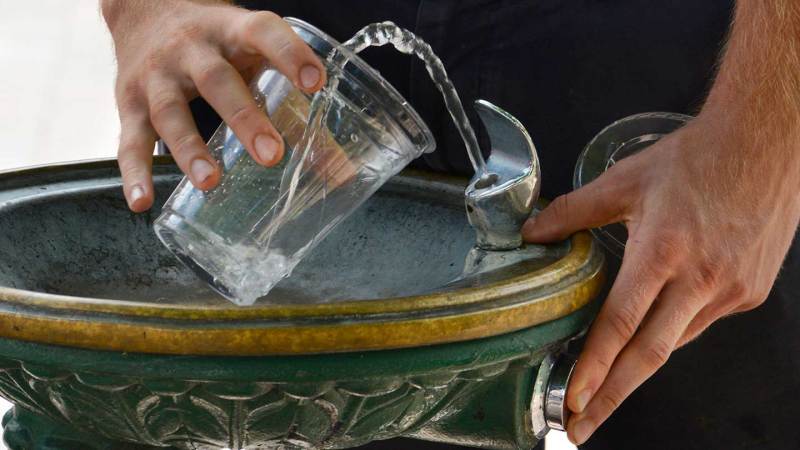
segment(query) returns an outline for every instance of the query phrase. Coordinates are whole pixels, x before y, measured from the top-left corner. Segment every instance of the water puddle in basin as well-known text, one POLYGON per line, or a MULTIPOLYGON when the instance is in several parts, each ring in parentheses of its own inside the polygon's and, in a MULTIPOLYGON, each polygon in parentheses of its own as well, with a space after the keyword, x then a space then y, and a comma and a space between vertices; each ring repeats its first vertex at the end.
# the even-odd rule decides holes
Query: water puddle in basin
POLYGON ((565 256, 569 252, 570 244, 568 240, 554 245, 524 245, 519 248, 512 250, 494 251, 473 247, 466 256, 463 268, 460 274, 439 290, 443 291, 473 287, 489 284, 528 274, 546 267, 554 263, 565 256))

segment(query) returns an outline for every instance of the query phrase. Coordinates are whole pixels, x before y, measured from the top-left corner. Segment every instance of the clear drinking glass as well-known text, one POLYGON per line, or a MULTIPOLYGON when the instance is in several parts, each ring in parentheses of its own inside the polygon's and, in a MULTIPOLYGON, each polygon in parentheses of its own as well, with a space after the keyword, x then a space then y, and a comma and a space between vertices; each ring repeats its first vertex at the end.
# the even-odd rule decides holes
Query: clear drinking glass
MULTIPOLYGON (((636 154, 654 143, 664 136, 678 129, 687 123, 693 117, 676 113, 660 112, 650 112, 633 115, 616 121, 599 132, 587 145, 579 157, 574 174, 573 184, 575 189, 582 187, 595 179, 621 159, 636 154)), ((590 230, 592 234, 615 256, 622 258, 627 240, 627 231, 623 224, 616 223, 590 230)))
MULTIPOLYGON (((209 191, 196 190, 185 177, 166 203, 154 226, 156 233, 166 247, 222 295, 240 305, 252 304, 292 271, 299 261, 339 223, 376 191, 386 180, 397 173, 416 157, 435 148, 435 142, 427 126, 395 89, 355 54, 346 54, 348 62, 341 71, 327 63, 329 78, 338 77, 338 85, 329 83, 325 90, 330 105, 326 108, 316 107, 324 102, 320 94, 312 97, 295 88, 289 80, 272 68, 266 68, 252 83, 253 93, 283 137, 287 153, 277 167, 265 168, 255 163, 229 128, 223 123, 209 141, 209 149, 224 171, 219 186, 209 191)), ((324 62, 334 48, 346 53, 334 40, 309 24, 295 19, 286 19, 324 62)))

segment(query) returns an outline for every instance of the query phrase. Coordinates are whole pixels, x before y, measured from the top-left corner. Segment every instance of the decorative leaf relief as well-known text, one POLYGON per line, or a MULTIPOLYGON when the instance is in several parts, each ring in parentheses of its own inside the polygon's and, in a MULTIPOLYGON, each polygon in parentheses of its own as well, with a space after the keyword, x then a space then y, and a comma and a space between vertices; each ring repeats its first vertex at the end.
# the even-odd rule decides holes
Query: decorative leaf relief
POLYGON ((159 397, 155 400, 149 395, 142 400, 138 401, 135 410, 141 414, 140 419, 157 444, 179 441, 183 439, 194 441, 215 442, 222 447, 226 445, 231 432, 230 425, 230 413, 231 401, 217 400, 224 405, 215 404, 212 399, 206 399, 193 395, 191 391, 187 393, 175 396, 159 397))
POLYGON ((323 442, 332 434, 339 412, 335 405, 322 399, 316 399, 298 408, 295 424, 292 428, 295 438, 299 437, 304 441, 308 443, 319 443, 323 442))
POLYGON ((180 433, 183 426, 183 411, 176 401, 175 397, 157 397, 147 397, 138 405, 137 409, 147 429, 159 440, 180 433))
POLYGON ((288 438, 294 426, 296 415, 296 401, 287 399, 269 407, 259 408, 257 412, 252 412, 246 420, 244 428, 247 435, 247 441, 253 443, 282 441, 288 438))
POLYGON ((467 367, 411 377, 396 377, 316 383, 276 383, 270 380, 231 384, 198 380, 140 380, 91 372, 72 374, 42 366, 33 366, 27 371, 0 358, 0 394, 37 413, 63 420, 80 429, 98 433, 114 440, 127 440, 155 446, 174 446, 181 449, 256 448, 337 448, 365 443, 376 438, 384 439, 394 437, 450 415, 453 403, 472 394, 481 382, 500 375, 508 369, 508 362, 488 365, 477 368, 467 367))
POLYGON ((23 377, 19 368, 14 369, 7 369, 0 372, 0 395, 5 398, 30 410, 46 416, 52 415, 48 408, 42 406, 42 395, 32 388, 23 377))
POLYGON ((232 410, 235 402, 216 399, 221 405, 215 404, 215 398, 204 398, 190 394, 188 396, 194 408, 186 408, 185 411, 192 411, 192 421, 190 423, 192 428, 201 430, 206 433, 213 433, 212 435, 224 436, 230 434, 230 422, 232 410), (195 413, 198 411, 204 412, 199 416, 195 413))
POLYGON ((397 434, 385 432, 402 418, 408 408, 413 402, 411 397, 398 397, 389 403, 383 404, 381 408, 377 408, 367 412, 358 419, 350 429, 348 435, 355 438, 362 438, 375 435, 397 434))
POLYGON ((101 391, 89 388, 79 383, 64 384, 50 389, 50 399, 59 405, 58 409, 69 423, 79 428, 95 431, 112 438, 130 440, 136 440, 139 436, 130 426, 124 415, 116 408, 110 396, 101 391))

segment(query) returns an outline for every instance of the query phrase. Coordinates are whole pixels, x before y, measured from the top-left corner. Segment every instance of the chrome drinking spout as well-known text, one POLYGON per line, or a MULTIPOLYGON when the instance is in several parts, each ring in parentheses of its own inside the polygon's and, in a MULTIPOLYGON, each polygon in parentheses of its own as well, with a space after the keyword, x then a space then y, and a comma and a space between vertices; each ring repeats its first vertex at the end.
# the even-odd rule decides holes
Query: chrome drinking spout
POLYGON ((538 157, 533 143, 528 133, 519 121, 507 112, 484 100, 476 100, 475 107, 489 137, 491 145, 491 152, 486 164, 486 172, 475 174, 464 193, 469 222, 477 232, 477 247, 488 250, 510 250, 522 246, 521 227, 532 212, 540 191, 541 175, 538 157))

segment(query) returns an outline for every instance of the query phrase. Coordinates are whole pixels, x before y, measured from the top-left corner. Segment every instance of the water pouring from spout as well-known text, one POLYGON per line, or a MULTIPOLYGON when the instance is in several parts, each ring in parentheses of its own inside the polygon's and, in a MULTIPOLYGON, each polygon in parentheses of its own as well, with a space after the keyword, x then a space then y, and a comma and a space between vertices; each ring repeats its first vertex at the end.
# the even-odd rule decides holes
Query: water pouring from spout
POLYGON ((490 158, 485 161, 461 102, 443 66, 430 47, 412 33, 387 22, 367 26, 344 44, 339 44, 309 25, 292 19, 295 30, 324 58, 328 72, 328 85, 311 99, 295 89, 287 79, 269 66, 253 80, 254 95, 263 95, 265 108, 291 150, 291 156, 280 163, 281 172, 262 169, 247 157, 242 145, 224 124, 214 135, 208 146, 225 170, 219 187, 206 192, 196 191, 184 180, 169 199, 153 228, 168 248, 219 292, 240 305, 250 305, 286 277, 307 253, 386 181, 415 158, 435 147, 432 135, 420 117, 384 79, 354 54, 367 47, 391 44, 400 51, 421 58, 439 91, 463 139, 476 173, 465 194, 469 221, 476 230, 480 249, 511 249, 521 245, 520 228, 531 211, 538 191, 539 169, 533 145, 521 124, 502 110, 482 100, 475 104, 493 145, 490 158))
POLYGON ((367 47, 391 44, 400 52, 415 55, 423 61, 432 80, 443 96, 445 104, 463 140, 475 173, 465 193, 465 198, 469 221, 476 230, 478 248, 489 250, 505 250, 517 248, 522 244, 520 229, 531 213, 540 191, 541 174, 537 153, 530 137, 520 122, 508 113, 484 100, 476 100, 475 107, 493 145, 488 162, 484 160, 473 129, 464 110, 462 103, 440 60, 428 44, 408 30, 403 29, 391 22, 369 24, 342 45, 356 54, 367 47))
POLYGON ((402 28, 389 21, 367 25, 342 45, 354 53, 358 53, 371 46, 381 46, 389 44, 402 53, 413 55, 422 60, 431 79, 443 96, 444 103, 454 122, 457 129, 465 144, 468 156, 476 174, 487 174, 486 163, 480 150, 476 136, 463 107, 462 103, 452 82, 449 78, 441 60, 433 51, 430 45, 408 30, 402 28))

